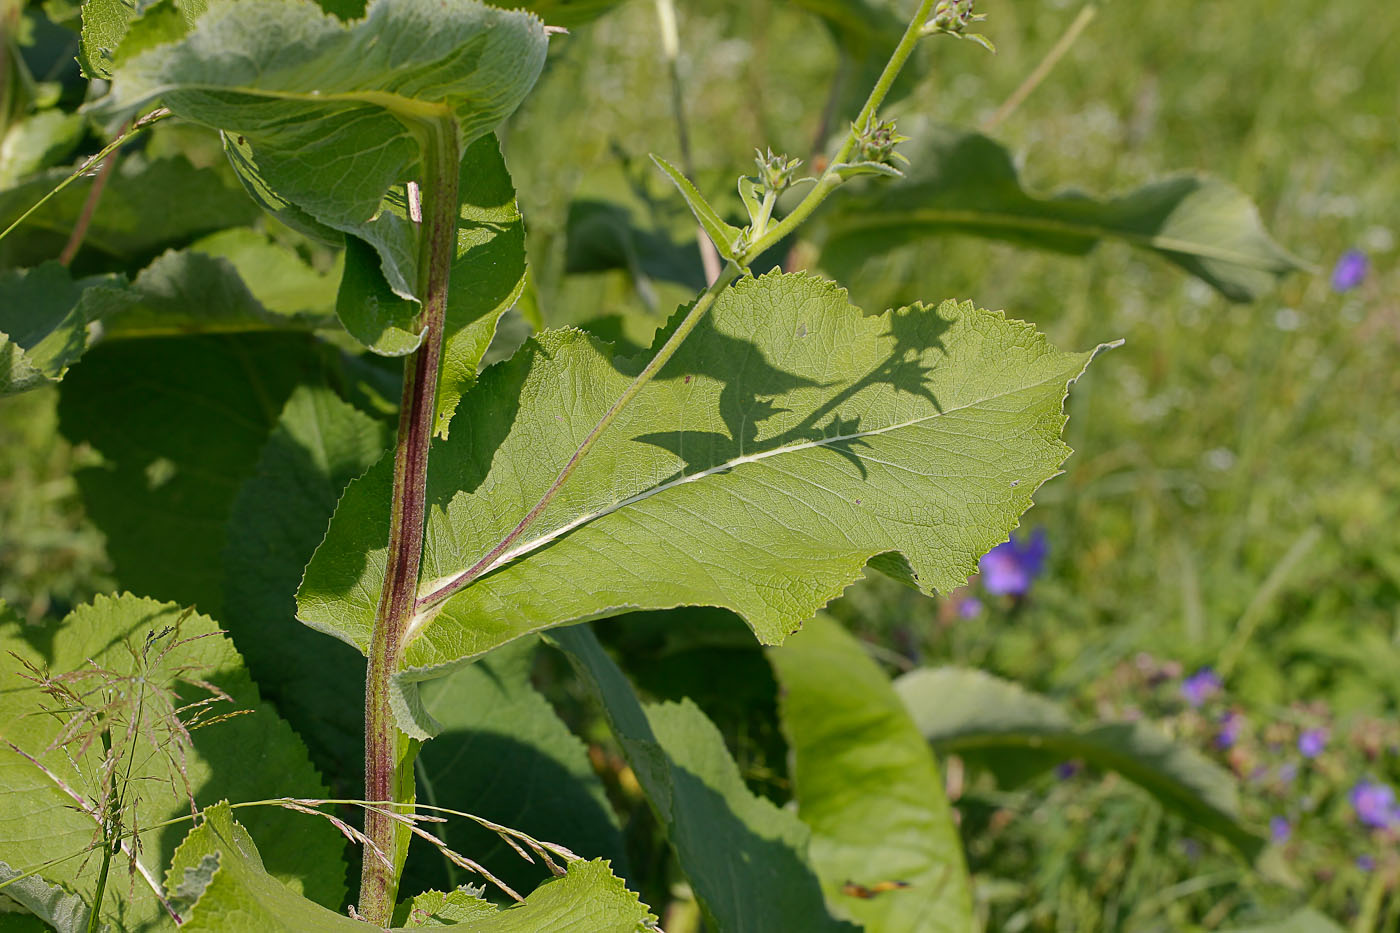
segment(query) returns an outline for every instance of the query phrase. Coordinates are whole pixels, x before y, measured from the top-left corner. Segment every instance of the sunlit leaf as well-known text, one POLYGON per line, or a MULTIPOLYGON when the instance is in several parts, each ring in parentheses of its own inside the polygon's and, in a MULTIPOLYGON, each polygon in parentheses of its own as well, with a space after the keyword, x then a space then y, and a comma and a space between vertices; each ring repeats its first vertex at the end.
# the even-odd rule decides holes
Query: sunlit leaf
POLYGON ((934 757, 883 671, 865 653, 860 643, 826 615, 817 615, 782 647, 767 649, 780 683, 780 717, 792 751, 792 775, 798 815, 812 830, 811 856, 828 901, 840 914, 882 933, 957 933, 974 928, 972 898, 957 831, 934 757))

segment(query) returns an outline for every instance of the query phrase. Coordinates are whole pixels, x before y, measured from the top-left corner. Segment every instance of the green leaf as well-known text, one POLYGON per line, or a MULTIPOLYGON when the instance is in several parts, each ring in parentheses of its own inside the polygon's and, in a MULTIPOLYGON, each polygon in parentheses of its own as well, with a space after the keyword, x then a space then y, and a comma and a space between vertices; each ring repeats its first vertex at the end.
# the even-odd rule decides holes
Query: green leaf
POLYGON ((205 808, 200 824, 189 833, 176 851, 165 884, 173 892, 191 875, 207 874, 210 859, 218 866, 208 880, 198 888, 198 898, 188 910, 181 931, 219 933, 323 933, 365 931, 364 924, 301 896, 268 872, 251 834, 233 818, 227 801, 205 808))
MULTIPOLYGON (((583 856, 606 858, 625 875, 625 849, 616 817, 582 743, 560 719, 548 701, 531 685, 530 674, 537 643, 525 638, 425 687, 423 694, 426 711, 441 724, 441 733, 420 748, 417 763, 420 800, 473 814, 562 845, 583 856)), ((456 851, 467 853, 517 890, 528 890, 549 876, 544 865, 526 863, 495 834, 464 820, 435 829, 456 851)), ((470 878, 458 878, 450 866, 445 876, 435 869, 445 860, 431 848, 417 868, 420 882, 451 887, 470 878)))
POLYGON ((81 140, 86 129, 85 119, 79 114, 53 109, 40 111, 13 125, 0 138, 0 191, 13 186, 26 176, 45 169, 62 159, 68 158, 81 140))
MULTIPOLYGON (((22 872, 0 861, 0 883, 6 883, 0 890, 0 904, 8 905, 6 899, 11 900, 59 933, 87 933, 91 912, 90 906, 80 897, 55 884, 51 884, 38 875, 21 876, 22 872)), ((9 933, 9 913, 0 906, 0 915, 5 918, 4 929, 9 933)), ((45 929, 42 924, 37 928, 45 929)))
MULTIPOLYGON (((247 801, 282 795, 320 797, 325 791, 294 732, 261 700, 235 649, 208 617, 182 611, 178 605, 128 596, 102 597, 70 614, 60 625, 27 626, 11 620, 0 625, 9 688, 0 694, 0 791, 7 816, 0 820, 0 861, 21 870, 85 850, 98 838, 95 813, 102 798, 99 767, 104 743, 83 740, 83 729, 60 742, 71 714, 42 712, 70 705, 47 696, 36 683, 24 679, 19 659, 56 676, 83 670, 69 685, 92 700, 100 683, 117 687, 105 694, 125 775, 130 764, 125 826, 138 829, 190 813, 190 792, 197 806, 228 797, 247 801), (232 700, 208 706, 206 716, 248 711, 191 731, 192 743, 181 754, 171 740, 173 708, 211 695, 198 681, 214 684, 232 700), (139 699, 142 724, 129 739, 123 723, 133 721, 139 699)), ((319 902, 338 906, 345 890, 342 838, 329 823, 272 806, 247 810, 248 831, 261 842, 268 869, 285 889, 298 891, 319 902)), ((178 824, 143 834, 137 873, 128 881, 125 854, 116 858, 103 901, 102 918, 117 930, 144 929, 165 913, 156 898, 161 866, 167 863, 183 830, 178 824)), ((91 899, 102 859, 91 856, 67 860, 42 871, 45 879, 91 899)))
POLYGON ((252 470, 231 502, 223 555, 223 618, 249 669, 267 697, 303 738, 339 797, 358 794, 363 772, 363 661, 352 649, 296 623, 293 596, 305 565, 319 543, 344 485, 374 464, 389 445, 388 426, 365 415, 322 386, 299 386, 291 393, 252 470))
POLYGON ((826 615, 818 615, 782 647, 767 650, 780 684, 780 716, 793 755, 792 772, 798 816, 812 829, 811 857, 829 902, 840 914, 882 933, 961 933, 974 927, 971 892, 957 831, 935 759, 883 671, 868 656, 860 643, 826 615), (882 891, 880 884, 900 886, 882 891))
POLYGON ((998 142, 975 132, 949 127, 930 126, 910 133, 915 138, 904 180, 877 184, 861 195, 842 198, 825 223, 822 265, 845 281, 867 259, 913 240, 944 233, 967 233, 1075 255, 1085 254, 1104 239, 1117 239, 1155 253, 1181 267, 1235 301, 1253 300, 1302 263, 1269 238, 1251 201, 1236 188, 1205 176, 1185 175, 1155 182, 1125 195, 1099 200, 1071 190, 1042 199, 1025 191, 1009 153, 998 142))
POLYGON ((1027 692, 1015 684, 975 670, 940 668, 915 670, 896 679, 895 687, 921 732, 937 753, 960 755, 974 764, 989 755, 1031 756, 1025 767, 1033 771, 1050 767, 1059 760, 1078 759, 1095 768, 1115 771, 1150 793, 1164 805, 1207 830, 1223 837, 1252 860, 1265 850, 1265 841, 1242 825, 1236 782, 1228 772, 1142 721, 1078 726, 1057 703, 1027 692))
POLYGON ((742 231, 724 221, 680 170, 654 154, 650 157, 668 176, 682 195, 696 218, 723 258, 730 259, 737 255, 736 245, 742 231))
MULTIPOLYGON (((1053 474, 1069 451, 1059 439, 1065 393, 1093 355, 1058 353, 1029 325, 952 302, 866 316, 849 304, 840 288, 809 276, 773 274, 729 288, 657 378, 647 385, 601 438, 539 520, 471 584, 414 620, 398 681, 405 717, 413 709, 412 685, 528 632, 634 609, 716 604, 742 615, 763 643, 774 645, 846 588, 874 556, 899 551, 925 591, 952 589, 966 581, 980 555, 1005 538, 1037 487, 1053 474)), ((510 361, 488 369, 464 402, 459 428, 430 454, 422 596, 453 579, 491 552, 548 488, 583 438, 643 364, 620 359, 584 334, 567 330, 541 334, 510 361)), ((365 650, 383 573, 390 475, 385 464, 349 486, 298 593, 298 618, 365 650)), ((404 719, 400 727, 425 735, 429 726, 404 719)))
POLYGON ((582 25, 607 13, 621 5, 624 0, 526 0, 516 3, 511 0, 499 0, 495 5, 507 8, 523 8, 536 14, 548 24, 556 27, 571 28, 582 25))
POLYGON ((527 896, 525 902, 486 918, 472 921, 471 933, 616 933, 641 933, 656 929, 656 918, 610 869, 606 861, 571 861, 564 877, 547 882, 527 896))
POLYGON ((400 904, 394 915, 394 924, 396 928, 414 929, 480 921, 494 917, 498 908, 475 893, 480 890, 468 887, 455 889, 449 892, 429 890, 416 895, 410 900, 400 904))
MULTIPOLYGON (((436 434, 446 436, 450 419, 464 391, 472 384, 500 317, 517 301, 524 286, 526 261, 524 224, 515 200, 515 192, 495 136, 489 134, 467 147, 459 171, 459 213, 455 256, 451 269, 435 423, 436 434)), ((337 311, 354 336, 377 353, 400 356, 416 349, 423 335, 415 329, 420 305, 397 297, 381 273, 371 246, 353 237, 347 237, 346 275, 341 285, 337 311)))
POLYGON ((61 380, 72 363, 85 351, 88 341, 87 318, 77 304, 85 288, 101 283, 121 284, 118 277, 101 277, 74 281, 65 267, 56 262, 48 262, 33 270, 7 270, 0 273, 0 396, 24 391, 61 380))
POLYGON ((382 274, 393 294, 406 300, 418 297, 416 231, 402 197, 390 192, 412 178, 420 159, 420 139, 427 125, 452 118, 464 146, 489 132, 518 106, 540 72, 548 43, 542 23, 529 13, 500 11, 471 1, 401 0, 371 3, 364 19, 346 25, 311 2, 255 0, 218 6, 202 17, 186 40, 139 55, 117 73, 113 86, 114 107, 128 112, 158 98, 178 116, 225 131, 244 181, 264 195, 260 201, 281 200, 322 227, 366 241, 380 257, 382 274))
POLYGON ((304 334, 248 334, 107 342, 95 348, 63 383, 59 404, 60 430, 72 443, 87 443, 102 456, 102 465, 82 468, 75 473, 88 515, 106 534, 108 555, 122 586, 222 616, 224 573, 221 562, 229 510, 296 384, 321 382, 332 363, 330 351, 304 334))
POLYGON ((719 933, 799 929, 807 933, 856 929, 828 915, 818 881, 807 861, 809 831, 793 814, 749 792, 717 729, 691 701, 642 706, 630 684, 585 625, 553 631, 549 640, 567 655, 586 688, 595 696, 711 925, 719 933))
MULTIPOLYGON (((130 154, 121 159, 104 189, 100 209, 94 213, 75 265, 82 269, 84 263, 122 264, 143 263, 162 250, 229 226, 248 224, 258 217, 257 209, 237 188, 225 183, 220 172, 195 168, 183 157, 149 160, 130 154)), ((50 199, 0 244, 0 263, 12 266, 36 266, 59 255, 85 207, 92 181, 81 178, 50 199)), ((0 194, 0 229, 4 229, 72 173, 73 167, 47 170, 0 194)))

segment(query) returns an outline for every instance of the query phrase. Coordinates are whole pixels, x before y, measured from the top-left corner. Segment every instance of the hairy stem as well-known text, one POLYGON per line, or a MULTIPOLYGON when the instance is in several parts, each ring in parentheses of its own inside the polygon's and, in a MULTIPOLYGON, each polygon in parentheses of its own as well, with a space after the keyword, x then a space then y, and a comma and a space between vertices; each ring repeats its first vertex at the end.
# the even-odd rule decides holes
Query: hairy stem
MULTIPOLYGON (((401 658, 407 626, 413 612, 418 582, 424 525, 428 454, 435 417, 435 403, 451 264, 455 251, 460 153, 455 123, 448 118, 423 124, 422 226, 420 230, 418 279, 423 303, 419 324, 424 333, 422 344, 406 363, 395 452, 391 524, 384 586, 377 609, 368 660, 365 702, 365 798, 401 802, 411 794, 411 779, 405 794, 401 771, 406 755, 411 755, 396 727, 390 705, 391 679, 401 658)), ((394 860, 394 870, 376 858, 364 858, 358 910, 370 923, 388 926, 397 891, 398 853, 405 848, 408 833, 404 826, 383 813, 367 811, 363 830, 372 843, 394 860)))
MULTIPOLYGON (((120 153, 114 150, 103 162, 90 189, 81 212, 67 241, 60 254, 58 261, 65 266, 70 265, 82 244, 114 167, 119 158, 120 153)), ((131 127, 129 121, 118 134, 118 138, 125 138, 131 127)))

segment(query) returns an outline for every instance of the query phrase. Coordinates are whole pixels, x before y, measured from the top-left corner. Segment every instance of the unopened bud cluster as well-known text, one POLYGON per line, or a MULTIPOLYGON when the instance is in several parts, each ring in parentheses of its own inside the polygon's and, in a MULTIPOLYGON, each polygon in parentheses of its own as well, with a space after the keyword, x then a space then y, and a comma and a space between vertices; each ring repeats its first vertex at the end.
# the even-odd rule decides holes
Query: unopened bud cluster
POLYGON ((864 129, 852 125, 857 134, 859 161, 890 165, 896 160, 908 164, 907 160, 894 150, 899 143, 906 141, 908 137, 899 134, 893 121, 876 122, 873 116, 864 129))
POLYGON ((975 0, 940 0, 934 8, 932 18, 927 22, 922 31, 924 35, 943 34, 974 41, 991 51, 995 51, 991 42, 983 35, 966 31, 970 24, 987 20, 987 15, 974 12, 975 0))
POLYGON ((770 147, 766 154, 757 149, 755 162, 758 169, 758 179, 761 187, 768 191, 780 193, 792 185, 796 171, 802 163, 802 159, 789 159, 784 155, 774 154, 770 147))

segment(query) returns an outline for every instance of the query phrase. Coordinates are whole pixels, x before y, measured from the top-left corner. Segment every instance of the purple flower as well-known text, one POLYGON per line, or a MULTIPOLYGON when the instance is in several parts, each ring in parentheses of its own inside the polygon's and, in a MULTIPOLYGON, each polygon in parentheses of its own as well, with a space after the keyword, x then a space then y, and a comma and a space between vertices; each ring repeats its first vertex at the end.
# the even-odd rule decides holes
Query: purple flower
POLYGON ((1367 855, 1361 855, 1356 858, 1355 863, 1362 871, 1369 872, 1374 870, 1376 862, 1373 856, 1367 855))
POLYGON ((959 616, 965 619, 970 619, 975 618, 980 615, 983 609, 983 605, 981 601, 974 597, 968 597, 959 601, 957 605, 957 611, 959 616))
POLYGON ((1345 292, 1354 289, 1362 284, 1366 277, 1369 269, 1369 261, 1367 255, 1359 249, 1348 249, 1338 260, 1334 268, 1331 279, 1332 288, 1338 292, 1345 292))
POLYGON ((1366 780, 1362 780, 1355 785, 1349 795, 1349 800, 1361 822, 1366 826, 1375 829, 1385 829, 1400 826, 1400 808, 1396 804, 1395 790, 1387 784, 1366 780))
POLYGON ((1209 667, 1204 667, 1183 681, 1181 685, 1181 693, 1183 697, 1190 706, 1198 708, 1221 691, 1222 682, 1217 674, 1209 667))
POLYGON ((1279 816, 1275 816, 1270 821, 1270 834, 1272 839, 1275 844, 1282 844, 1288 841, 1292 832, 1292 827, 1290 823, 1286 818, 1279 816))
POLYGON ((1244 716, 1234 711, 1228 711, 1220 718, 1220 728, 1215 737, 1215 745, 1221 749, 1227 749, 1233 747, 1239 739, 1240 731, 1246 723, 1244 716))
POLYGON ((1018 542, 1014 537, 994 548, 980 559, 979 566, 985 590, 992 595, 1024 596, 1028 591, 1034 578, 1041 573, 1048 550, 1048 541, 1044 528, 1038 528, 1029 537, 1018 542))
POLYGON ((1305 758, 1311 759, 1320 755, 1326 746, 1328 735, 1325 729, 1309 729, 1303 731, 1298 740, 1297 747, 1301 755, 1305 758))
POLYGON ((1291 784, 1296 779, 1298 772, 1298 767, 1296 763, 1292 762, 1286 762, 1279 766, 1278 774, 1278 778, 1281 783, 1285 785, 1291 784))
POLYGON ((1055 769, 1055 774, 1056 778, 1063 781, 1075 777, 1082 769, 1082 765, 1076 761, 1067 761, 1059 764, 1055 769))

